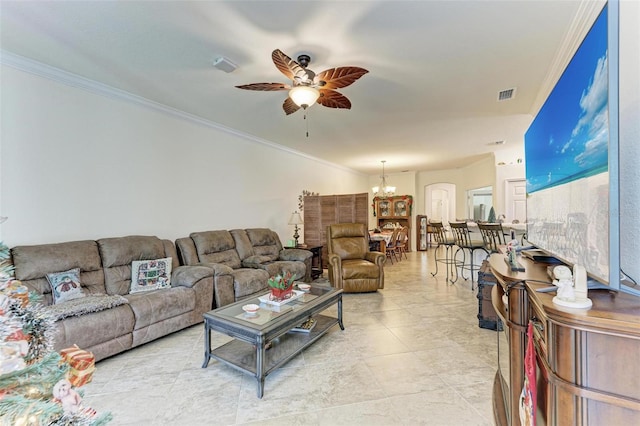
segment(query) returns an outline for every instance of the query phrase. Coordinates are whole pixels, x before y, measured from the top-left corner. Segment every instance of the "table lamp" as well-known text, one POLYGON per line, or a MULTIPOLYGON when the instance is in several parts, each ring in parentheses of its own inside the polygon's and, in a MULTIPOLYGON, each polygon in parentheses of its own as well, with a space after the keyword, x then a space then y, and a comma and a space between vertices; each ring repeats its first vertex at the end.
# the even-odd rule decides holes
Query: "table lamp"
POLYGON ((298 244, 299 234, 299 229, 298 225, 304 224, 301 215, 296 211, 294 212, 293 212, 289 220, 288 224, 290 225, 294 225, 294 233, 293 237, 295 241, 295 245, 297 248, 298 244))

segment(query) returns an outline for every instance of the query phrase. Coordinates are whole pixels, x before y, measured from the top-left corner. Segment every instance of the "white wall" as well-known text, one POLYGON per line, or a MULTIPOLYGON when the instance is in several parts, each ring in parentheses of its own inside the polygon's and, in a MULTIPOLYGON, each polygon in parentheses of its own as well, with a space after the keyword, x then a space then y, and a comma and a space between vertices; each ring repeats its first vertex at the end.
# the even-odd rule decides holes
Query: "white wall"
POLYGON ((291 238, 294 227, 287 225, 291 212, 298 209, 298 195, 305 189, 323 194, 359 193, 367 190, 368 176, 222 130, 206 123, 200 124, 120 99, 99 95, 9 67, 2 66, 2 115, 0 173, 0 214, 10 219, 2 225, 2 238, 7 245, 33 244, 138 234, 174 239, 195 231, 255 227, 268 227, 277 231, 284 243, 291 238))

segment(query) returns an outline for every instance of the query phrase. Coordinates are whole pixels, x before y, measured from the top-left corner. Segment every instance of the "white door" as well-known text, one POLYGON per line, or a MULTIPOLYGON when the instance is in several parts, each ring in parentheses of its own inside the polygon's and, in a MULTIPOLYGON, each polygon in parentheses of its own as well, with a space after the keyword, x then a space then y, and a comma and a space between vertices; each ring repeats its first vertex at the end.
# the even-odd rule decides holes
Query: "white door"
POLYGON ((505 196, 506 220, 508 222, 512 222, 513 220, 517 220, 521 223, 526 222, 526 179, 514 179, 512 180, 506 180, 505 196))
POLYGON ((432 218, 437 221, 447 221, 449 214, 449 194, 447 190, 441 189, 434 189, 432 192, 432 218))
POLYGON ((451 215, 455 213, 456 209, 455 202, 455 194, 456 188, 455 184, 447 183, 438 183, 434 184, 431 184, 424 187, 425 195, 425 213, 430 220, 448 222, 452 220, 451 215))

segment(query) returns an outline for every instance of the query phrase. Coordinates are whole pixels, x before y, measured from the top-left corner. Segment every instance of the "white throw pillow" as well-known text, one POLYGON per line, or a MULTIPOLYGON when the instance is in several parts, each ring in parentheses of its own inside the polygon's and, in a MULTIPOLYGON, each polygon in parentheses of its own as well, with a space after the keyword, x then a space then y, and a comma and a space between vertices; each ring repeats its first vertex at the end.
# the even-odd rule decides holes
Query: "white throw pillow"
POLYGON ((132 261, 132 271, 130 293, 134 293, 148 291, 170 287, 170 281, 172 266, 172 257, 153 260, 137 261, 132 261))

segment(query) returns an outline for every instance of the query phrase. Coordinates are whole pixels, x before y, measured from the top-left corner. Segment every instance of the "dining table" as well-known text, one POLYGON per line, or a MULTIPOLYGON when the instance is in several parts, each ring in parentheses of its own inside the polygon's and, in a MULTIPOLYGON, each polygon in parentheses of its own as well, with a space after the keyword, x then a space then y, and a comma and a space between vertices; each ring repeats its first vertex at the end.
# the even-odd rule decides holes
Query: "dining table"
POLYGON ((390 244, 393 233, 393 231, 389 230, 383 230, 385 231, 377 232, 373 231, 369 231, 370 240, 374 245, 379 246, 378 252, 386 253, 386 246, 390 244))

